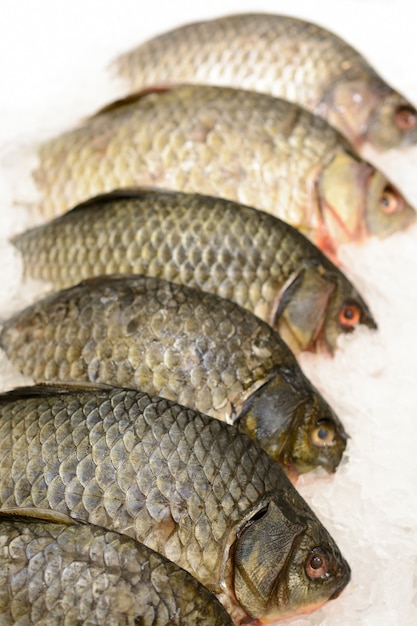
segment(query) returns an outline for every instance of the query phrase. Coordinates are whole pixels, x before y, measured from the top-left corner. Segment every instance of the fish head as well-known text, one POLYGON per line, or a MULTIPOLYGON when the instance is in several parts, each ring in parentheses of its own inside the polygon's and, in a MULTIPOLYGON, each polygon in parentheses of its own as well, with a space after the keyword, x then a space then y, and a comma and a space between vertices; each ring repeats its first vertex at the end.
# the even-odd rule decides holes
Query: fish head
POLYGON ((321 223, 316 243, 325 252, 332 254, 342 243, 363 241, 367 237, 373 235, 382 238, 408 227, 415 220, 415 211, 399 191, 386 178, 383 174, 348 149, 339 149, 331 157, 321 171, 317 184, 318 203, 321 223))
POLYGON ((401 148, 413 145, 417 143, 417 109, 411 104, 400 94, 393 90, 389 90, 389 92, 374 109, 369 117, 367 128, 365 135, 365 140, 378 150, 387 150, 393 148, 401 148))
POLYGON ((349 68, 336 82, 332 84, 317 107, 316 113, 325 117, 330 124, 339 130, 354 145, 358 148, 366 142, 377 150, 384 151, 393 148, 400 148, 417 143, 417 109, 401 95, 390 87, 370 69, 349 68))
POLYGON ((234 544, 234 592, 238 601, 248 615, 264 623, 275 622, 296 615, 312 611, 339 595, 350 580, 350 569, 334 541, 313 513, 304 515, 298 514, 297 508, 291 505, 284 494, 270 499, 262 508, 258 509, 240 530, 234 544))
POLYGON ((337 346, 338 335, 352 332, 360 323, 372 328, 376 328, 375 322, 364 300, 343 274, 333 265, 327 266, 311 261, 291 277, 280 295, 280 300, 270 323, 296 355, 303 350, 316 351, 325 351, 333 354, 337 346))
POLYGON ((262 386, 249 398, 237 420, 237 427, 248 435, 282 467, 294 483, 299 474, 311 471, 320 466, 329 472, 334 472, 339 464, 346 446, 347 435, 342 424, 333 410, 308 380, 297 366, 296 368, 282 368, 273 378, 262 386))
POLYGON ((332 354, 336 351, 339 336, 343 334, 351 334, 360 324, 373 330, 377 329, 377 325, 365 301, 356 289, 344 275, 335 268, 326 273, 327 279, 334 282, 334 290, 328 304, 326 314, 321 333, 317 340, 317 347, 332 354))

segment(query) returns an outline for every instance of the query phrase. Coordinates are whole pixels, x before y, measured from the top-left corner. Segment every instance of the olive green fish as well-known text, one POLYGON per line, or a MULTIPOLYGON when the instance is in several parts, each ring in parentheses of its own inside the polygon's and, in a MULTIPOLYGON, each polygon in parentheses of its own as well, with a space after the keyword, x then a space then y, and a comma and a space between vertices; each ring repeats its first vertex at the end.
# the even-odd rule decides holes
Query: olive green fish
POLYGON ((302 372, 293 354, 275 331, 251 313, 228 300, 194 289, 149 277, 127 275, 120 277, 98 277, 52 295, 25 309, 5 323, 0 336, 0 345, 19 370, 36 381, 85 381, 131 387, 170 399, 237 426, 252 437, 293 477, 321 465, 329 471, 335 471, 346 445, 346 434, 337 416, 302 372))
POLYGON ((278 331, 293 351, 324 349, 334 353, 340 333, 349 333, 359 324, 376 327, 368 308, 358 292, 340 271, 310 242, 294 228, 264 212, 215 197, 147 189, 125 189, 92 199, 46 225, 32 229, 14 238, 13 243, 23 255, 25 276, 50 282, 54 289, 68 287, 88 277, 114 273, 132 273, 149 275, 198 288, 230 299, 256 314, 278 331))
POLYGON ((128 79, 131 90, 138 90, 149 84, 173 82, 204 83, 244 88, 267 93, 292 101, 324 118, 346 136, 359 148, 365 141, 379 150, 407 146, 417 143, 417 113, 415 107, 386 83, 360 54, 339 37, 320 26, 288 16, 263 14, 239 14, 183 26, 149 40, 116 60, 114 65, 117 72, 128 79))
POLYGON ((216 597, 185 571, 144 545, 126 536, 91 525, 50 523, 28 517, 2 516, 0 511, 0 623, 4 626, 26 625, 31 626, 65 626, 86 624, 93 626, 108 624, 114 626, 140 625, 145 626, 232 626, 233 622, 216 597))
POLYGON ((220 599, 237 624, 259 625, 259 621, 273 621, 317 607, 340 593, 350 578, 350 569, 330 535, 272 459, 247 437, 229 425, 163 399, 132 390, 85 388, 40 388, 21 390, 0 396, 0 507, 10 513, 43 514, 46 519, 74 519, 95 524, 130 536, 167 557, 194 576, 220 599))
POLYGON ((335 259, 339 243, 362 240, 369 235, 384 237, 409 225, 415 218, 415 212, 384 175, 359 157, 341 135, 323 120, 293 104, 264 94, 214 86, 190 85, 161 90, 150 90, 109 106, 77 128, 39 146, 39 163, 33 175, 41 193, 40 210, 46 216, 55 216, 96 194, 127 186, 148 185, 223 197, 264 210, 289 223, 305 234, 321 249, 335 259))

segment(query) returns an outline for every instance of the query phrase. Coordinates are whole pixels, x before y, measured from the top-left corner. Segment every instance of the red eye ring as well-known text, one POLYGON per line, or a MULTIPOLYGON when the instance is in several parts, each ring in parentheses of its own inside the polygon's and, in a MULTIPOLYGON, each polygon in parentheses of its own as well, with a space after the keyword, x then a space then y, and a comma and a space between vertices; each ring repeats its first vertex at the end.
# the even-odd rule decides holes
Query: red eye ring
POLYGON ((361 317, 361 311, 360 307, 356 304, 352 303, 347 303, 343 305, 343 306, 339 314, 339 321, 342 327, 346 329, 351 329, 355 327, 360 321, 361 317))
POLYGON ((410 130, 416 127, 417 119, 417 112, 413 107, 405 105, 406 106, 399 107, 395 113, 395 120, 397 127, 401 130, 410 130))
POLYGON ((317 579, 326 577, 328 575, 329 563, 329 558, 326 551, 321 548, 316 548, 311 551, 308 557, 305 564, 305 569, 307 576, 311 579, 317 579))

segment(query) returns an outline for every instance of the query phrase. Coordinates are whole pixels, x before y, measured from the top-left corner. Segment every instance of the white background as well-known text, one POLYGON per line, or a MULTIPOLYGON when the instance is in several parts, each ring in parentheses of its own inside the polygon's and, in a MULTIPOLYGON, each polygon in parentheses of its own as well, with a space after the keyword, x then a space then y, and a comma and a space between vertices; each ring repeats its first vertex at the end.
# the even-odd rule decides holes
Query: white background
MULTIPOLYGON (((352 581, 342 596, 314 614, 286 621, 294 626, 309 624, 328 626, 416 626, 417 608, 415 601, 417 538, 417 345, 416 338, 417 300, 417 227, 383 242, 372 240, 361 246, 348 245, 341 251, 348 272, 367 299, 380 326, 377 334, 364 330, 344 341, 334 359, 309 355, 303 356, 302 365, 337 411, 351 436, 346 459, 335 476, 320 474, 303 478, 298 487, 336 538, 353 569, 352 581)), ((290 14, 314 21, 333 30, 361 51, 383 77, 417 104, 417 9, 411 0, 306 0, 253 2, 226 0, 204 3, 125 0, 24 0, 1 1, 0 73, 0 319, 32 297, 27 287, 20 282, 20 263, 7 241, 8 235, 31 223, 33 218, 12 201, 30 191, 28 157, 33 142, 70 127, 107 102, 123 95, 123 87, 110 78, 107 68, 113 57, 152 36, 189 21, 237 12, 262 11, 290 14)), ((417 205, 417 149, 381 156, 369 154, 417 205)), ((5 390, 20 382, 3 357, 0 363, 0 387, 5 390)))

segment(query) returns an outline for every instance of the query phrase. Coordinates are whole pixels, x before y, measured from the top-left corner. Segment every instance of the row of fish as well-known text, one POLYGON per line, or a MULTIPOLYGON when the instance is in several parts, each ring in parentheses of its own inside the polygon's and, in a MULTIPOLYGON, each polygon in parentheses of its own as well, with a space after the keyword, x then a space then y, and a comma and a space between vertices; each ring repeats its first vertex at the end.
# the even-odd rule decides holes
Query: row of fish
POLYGON ((346 445, 346 433, 335 413, 302 372, 293 354, 275 331, 256 317, 232 302, 204 292, 151 277, 134 275, 114 276, 91 279, 51 295, 18 313, 4 324, 0 337, 0 346, 21 372, 36 381, 88 381, 135 388, 170 399, 226 422, 232 423, 251 436, 294 477, 321 465, 329 471, 335 471, 346 445))
POLYGON ((360 240, 370 234, 383 237, 407 226, 415 219, 415 212, 400 193, 382 173, 359 157, 343 137, 323 120, 291 103, 263 94, 224 87, 201 85, 150 88, 107 107, 77 128, 47 142, 39 148, 39 164, 33 176, 42 193, 40 209, 44 216, 55 216, 96 194, 127 186, 146 185, 218 196, 263 210, 284 220, 298 229, 336 261, 339 243, 360 240))
MULTIPOLYGON (((2 542, 21 546, 21 585, 0 597, 0 614, 12 625, 15 611, 34 611, 26 623, 55 623, 63 617, 49 600, 75 593, 59 569, 66 558, 86 579, 104 581, 85 589, 74 620, 111 619, 134 623, 203 623, 201 604, 207 592, 197 591, 198 601, 194 608, 185 570, 217 596, 235 624, 273 621, 317 608, 340 593, 350 579, 350 569, 331 537, 288 479, 321 466, 331 472, 339 465, 348 437, 338 416, 302 372, 295 357, 301 350, 336 350, 339 336, 363 324, 374 330, 377 324, 363 298, 337 266, 339 244, 373 235, 384 237, 413 223, 416 212, 384 175, 360 157, 348 140, 316 114, 326 118, 360 148, 367 141, 382 149, 417 142, 416 110, 388 87, 353 49, 319 27, 281 16, 243 15, 188 26, 158 38, 117 60, 116 67, 142 91, 107 107, 78 128, 40 146, 34 177, 42 197, 37 209, 45 217, 62 216, 12 239, 23 258, 25 277, 44 280, 57 291, 15 315, 2 326, 0 345, 15 366, 35 382, 56 384, 16 390, 0 397, 0 494, 2 542), (166 576, 183 577, 184 603, 158 582, 162 610, 154 592, 118 564, 123 553, 131 565, 148 548, 161 553, 143 557, 166 576), (36 602, 28 597, 32 540, 40 544, 36 602), (166 85, 174 80, 198 84, 166 85), (242 90, 256 88, 274 95, 242 90), (52 585, 44 597, 45 580, 52 585)), ((229 623, 216 599, 211 613, 203 611, 207 623, 229 623)))
POLYGON ((294 352, 323 349, 334 352, 340 334, 351 332, 359 323, 375 329, 376 324, 363 298, 340 270, 300 233, 288 224, 261 211, 216 197, 152 189, 124 189, 89 200, 59 218, 15 237, 12 242, 22 254, 25 277, 47 281, 55 290, 69 287, 83 279, 102 274, 121 273, 145 274, 193 287, 230 299, 253 313, 278 331, 294 352))
POLYGON ((346 42, 322 27, 290 16, 263 14, 238 14, 207 21, 186 25, 156 37, 123 55, 114 62, 114 71, 127 78, 131 91, 141 89, 144 85, 171 83, 174 76, 175 81, 233 86, 270 94, 297 104, 325 119, 359 149, 365 142, 380 150, 417 144, 417 113, 415 107, 382 80, 366 60, 346 42))
POLYGON ((0 436, 2 443, 0 467, 0 503, 9 515, 44 517, 50 522, 78 520, 120 532, 141 541, 188 571, 218 596, 236 623, 257 618, 271 620, 293 614, 309 605, 319 606, 330 597, 336 597, 349 580, 350 570, 331 537, 274 461, 247 437, 233 427, 167 400, 131 390, 80 387, 62 388, 34 387, 1 396, 0 436))

